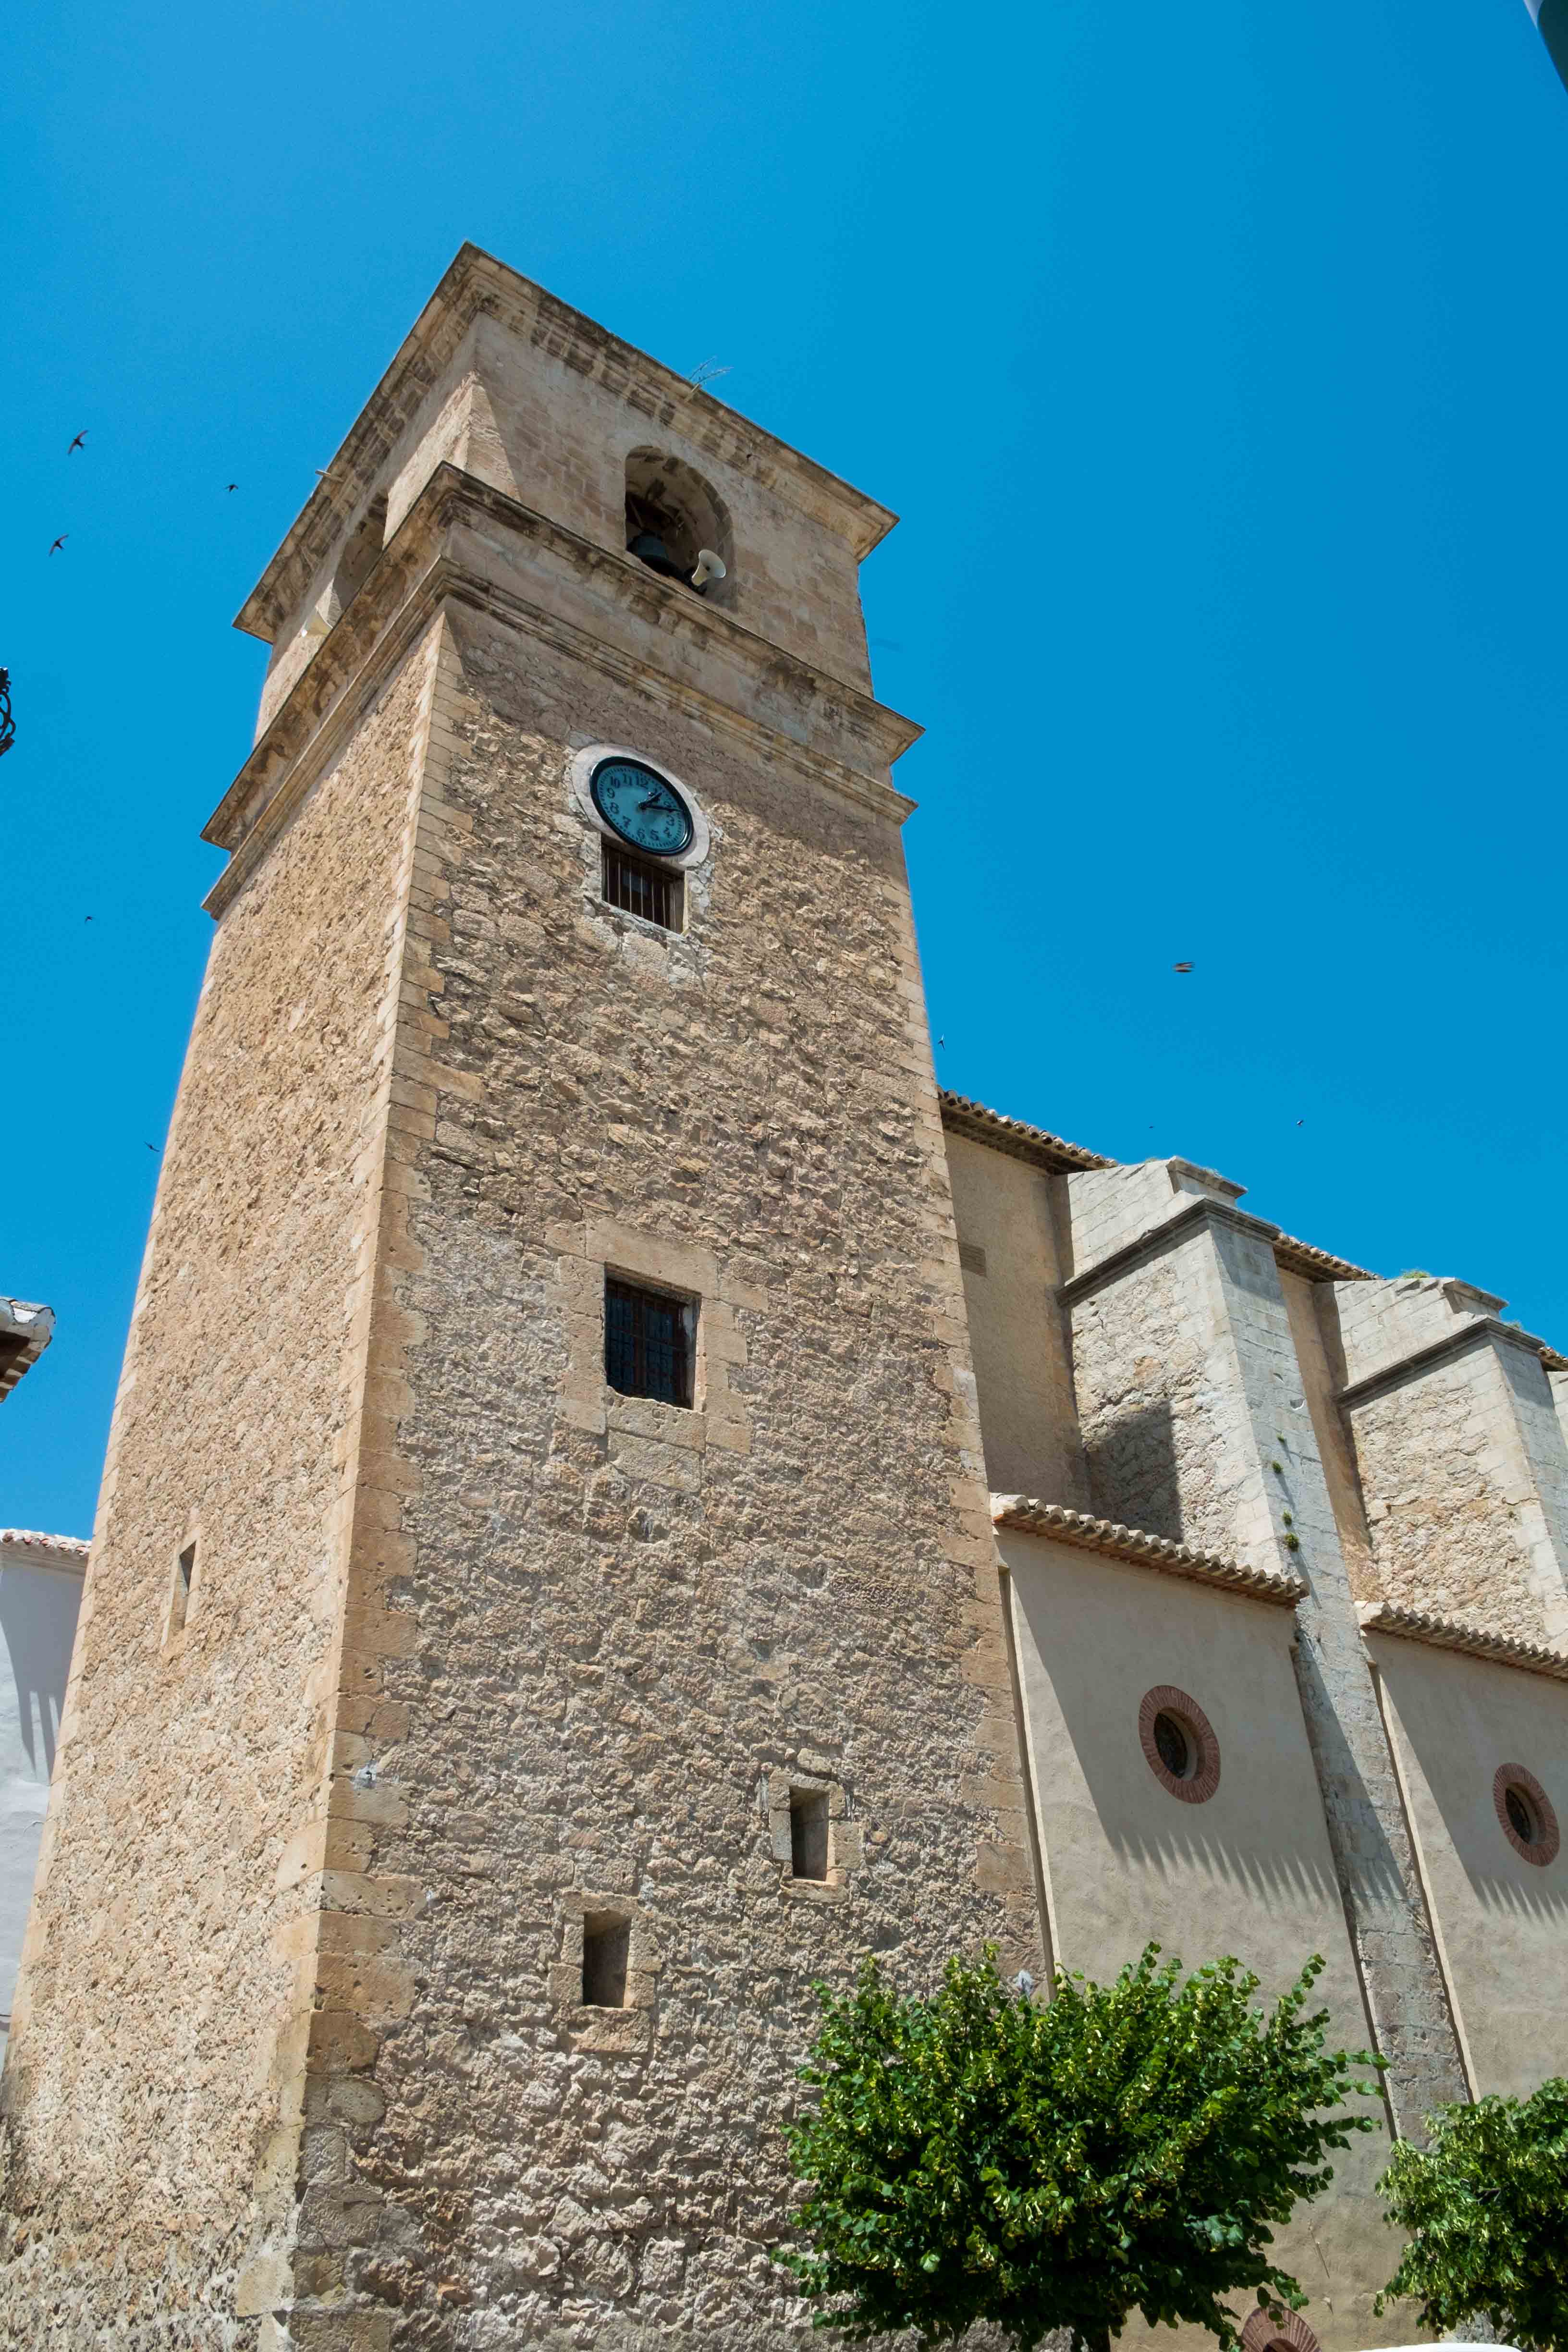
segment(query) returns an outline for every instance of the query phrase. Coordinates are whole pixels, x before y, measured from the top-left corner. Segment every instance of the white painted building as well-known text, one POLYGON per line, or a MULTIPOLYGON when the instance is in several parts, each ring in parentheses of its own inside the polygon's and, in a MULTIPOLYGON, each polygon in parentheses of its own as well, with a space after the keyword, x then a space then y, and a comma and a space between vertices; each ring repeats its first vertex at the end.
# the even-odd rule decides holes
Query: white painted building
POLYGON ((8 1671, 0 1675, 0 2050, 7 2032, 70 1662, 89 1546, 77 1538, 15 1529, 0 1529, 0 1633, 8 1671))

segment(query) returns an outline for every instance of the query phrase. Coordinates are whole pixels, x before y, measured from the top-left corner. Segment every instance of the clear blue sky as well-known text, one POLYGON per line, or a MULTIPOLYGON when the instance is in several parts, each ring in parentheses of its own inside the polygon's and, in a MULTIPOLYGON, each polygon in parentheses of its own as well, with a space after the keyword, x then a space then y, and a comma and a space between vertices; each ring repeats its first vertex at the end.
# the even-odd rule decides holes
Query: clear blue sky
POLYGON ((198 903, 220 860, 196 835, 247 751, 265 654, 228 623, 454 250, 470 236, 673 366, 728 362, 715 392, 899 509, 904 522, 863 573, 879 691, 929 730, 897 773, 921 806, 907 833, 942 1082, 1125 1159, 1183 1152, 1246 1182, 1256 1211, 1377 1269, 1455 1272, 1509 1296, 1528 1326, 1568 1345, 1562 1221, 1564 819, 1568 106, 1520 0, 1066 0, 984 10, 910 0, 622 0, 522 5, 124 8, 56 0, 8 47, 0 156, 5 335, 0 660, 12 667, 20 740, 0 768, 7 940, 0 1288, 56 1306, 57 1342, 0 1412, 0 1522, 87 1532, 163 1139, 211 928, 198 903))

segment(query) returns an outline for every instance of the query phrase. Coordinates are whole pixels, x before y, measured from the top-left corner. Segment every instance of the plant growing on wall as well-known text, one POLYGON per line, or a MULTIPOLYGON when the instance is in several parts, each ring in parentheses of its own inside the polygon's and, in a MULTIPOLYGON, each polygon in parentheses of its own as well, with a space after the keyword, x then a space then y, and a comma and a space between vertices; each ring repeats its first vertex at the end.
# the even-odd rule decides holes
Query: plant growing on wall
POLYGON ((1070 2328, 1079 2346, 1103 2352, 1137 2306, 1149 2325, 1191 2322, 1234 2347, 1239 2323, 1220 2298, 1240 2293, 1282 2315, 1306 2300, 1294 2278, 1268 2260, 1272 2227, 1331 2179, 1323 2157, 1373 2124, 1343 2103, 1373 2088, 1355 2072, 1377 2062, 1324 2051, 1327 2011, 1307 2012, 1319 1958, 1267 2015, 1251 2006, 1258 1980, 1227 1958, 1186 1977, 1152 1945, 1109 1987, 1058 1973, 1048 2001, 1008 1991, 990 1949, 978 1963, 950 1960, 934 1998, 899 1995, 869 1958, 847 1996, 816 1986, 823 2015, 802 2079, 820 2095, 786 2133, 793 2166, 808 2190, 798 2218, 806 2245, 780 2254, 817 2309, 815 2323, 859 2337, 909 2327, 932 2346, 987 2319, 1027 2348, 1051 2330, 1070 2328))
POLYGON ((1402 2261, 1376 2305, 1405 2296, 1418 2302, 1423 2324, 1445 2334, 1476 2315, 1487 2316, 1500 2340, 1544 2352, 1568 2352, 1568 2080, 1557 2076, 1523 2100, 1489 2095, 1474 2104, 1445 2106, 1429 2118, 1432 2143, 1424 2149, 1401 2142, 1378 2186, 1388 2202, 1388 2221, 1409 2235, 1402 2261))

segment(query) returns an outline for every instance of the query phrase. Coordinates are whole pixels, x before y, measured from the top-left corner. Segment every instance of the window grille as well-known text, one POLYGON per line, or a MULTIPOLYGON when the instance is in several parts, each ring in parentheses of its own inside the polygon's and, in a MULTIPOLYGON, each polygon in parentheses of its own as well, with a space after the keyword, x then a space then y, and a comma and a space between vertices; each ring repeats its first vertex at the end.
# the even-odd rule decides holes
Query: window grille
POLYGON ((638 859, 605 839, 603 845, 602 896, 608 904, 667 929, 679 929, 680 907, 680 876, 638 859))
POLYGON ((691 1406, 696 1307, 665 1294, 645 1290, 609 1277, 605 1288, 605 1374, 608 1384, 624 1394, 653 1398, 681 1407, 691 1406))

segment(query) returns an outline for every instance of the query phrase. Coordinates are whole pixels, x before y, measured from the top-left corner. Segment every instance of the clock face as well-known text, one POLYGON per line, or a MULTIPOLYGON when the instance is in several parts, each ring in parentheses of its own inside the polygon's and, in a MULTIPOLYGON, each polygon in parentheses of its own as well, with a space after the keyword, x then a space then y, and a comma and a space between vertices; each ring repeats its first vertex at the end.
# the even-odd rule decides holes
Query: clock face
POLYGON ((593 801, 605 821, 628 843, 657 856, 678 856, 689 847, 694 835, 693 820, 685 802, 672 785, 647 767, 628 761, 606 760, 595 771, 591 786, 593 801))

